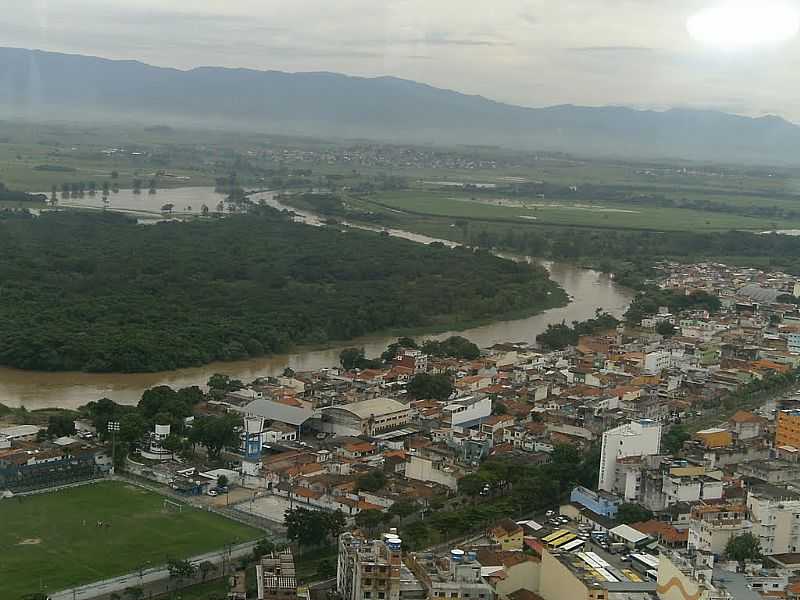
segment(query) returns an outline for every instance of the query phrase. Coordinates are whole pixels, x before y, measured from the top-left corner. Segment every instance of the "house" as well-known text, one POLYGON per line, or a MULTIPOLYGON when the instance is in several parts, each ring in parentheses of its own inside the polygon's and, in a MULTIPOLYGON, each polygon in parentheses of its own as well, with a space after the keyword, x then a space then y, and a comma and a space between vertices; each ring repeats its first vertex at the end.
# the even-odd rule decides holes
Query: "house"
POLYGON ((745 440, 757 438, 761 436, 765 430, 766 420, 753 414, 751 411, 738 410, 728 421, 728 427, 736 436, 738 440, 745 440))
POLYGON ((487 533, 488 537, 504 551, 514 550, 519 551, 523 549, 523 539, 524 535, 522 526, 510 519, 504 519, 491 526, 487 533))
POLYGON ((369 442, 358 441, 346 443, 339 449, 340 454, 347 458, 355 460, 358 459, 375 454, 377 447, 369 442))
POLYGON ((503 442, 503 430, 514 426, 515 418, 511 415, 493 415, 486 418, 481 424, 481 432, 488 436, 493 442, 503 442))

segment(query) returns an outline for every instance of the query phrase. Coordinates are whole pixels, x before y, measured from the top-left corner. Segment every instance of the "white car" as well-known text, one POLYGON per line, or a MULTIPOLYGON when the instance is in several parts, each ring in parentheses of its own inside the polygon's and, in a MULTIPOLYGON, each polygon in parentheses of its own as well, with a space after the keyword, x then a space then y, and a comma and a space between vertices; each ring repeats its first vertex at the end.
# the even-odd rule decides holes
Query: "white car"
POLYGON ((215 490, 211 489, 207 491, 207 495, 212 497, 216 497, 218 494, 219 493, 215 490))

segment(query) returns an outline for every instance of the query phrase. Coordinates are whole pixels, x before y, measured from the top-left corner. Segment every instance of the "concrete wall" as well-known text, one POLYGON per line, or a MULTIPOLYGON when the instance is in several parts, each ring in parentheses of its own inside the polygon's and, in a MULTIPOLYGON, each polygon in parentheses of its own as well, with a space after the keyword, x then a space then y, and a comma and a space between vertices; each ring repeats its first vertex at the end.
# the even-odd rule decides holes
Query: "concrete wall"
POLYGON ((588 589, 573 573, 551 555, 548 551, 544 549, 542 557, 540 576, 540 589, 539 594, 546 600, 586 600, 588 596, 588 589))
POLYGON ((433 463, 430 459, 417 456, 411 456, 405 467, 405 477, 421 481, 428 481, 438 483, 454 490, 458 489, 458 479, 456 474, 434 468, 433 463))
POLYGON ((541 563, 534 561, 527 561, 525 562, 505 569, 506 574, 506 578, 497 583, 495 590, 498 596, 505 597, 514 592, 523 589, 536 593, 539 593, 540 581, 541 563))

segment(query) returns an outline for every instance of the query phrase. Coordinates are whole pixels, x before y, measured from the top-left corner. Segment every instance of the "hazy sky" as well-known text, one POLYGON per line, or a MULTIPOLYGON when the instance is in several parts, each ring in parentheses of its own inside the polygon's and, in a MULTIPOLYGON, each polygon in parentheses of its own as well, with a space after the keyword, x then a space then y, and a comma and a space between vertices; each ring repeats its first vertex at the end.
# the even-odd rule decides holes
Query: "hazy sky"
MULTIPOLYGON (((696 42, 686 31, 687 18, 723 0, 281 0, 1 0, 0 44, 138 60, 152 64, 182 68, 208 65, 301 71, 327 70, 367 76, 393 75, 528 106, 559 104, 617 104, 641 107, 691 106, 710 107, 748 114, 776 113, 800 122, 800 42, 796 37, 783 43, 735 50, 696 42)), ((757 6, 778 0, 732 0, 757 6)), ((800 0, 784 0, 800 10, 800 0)))

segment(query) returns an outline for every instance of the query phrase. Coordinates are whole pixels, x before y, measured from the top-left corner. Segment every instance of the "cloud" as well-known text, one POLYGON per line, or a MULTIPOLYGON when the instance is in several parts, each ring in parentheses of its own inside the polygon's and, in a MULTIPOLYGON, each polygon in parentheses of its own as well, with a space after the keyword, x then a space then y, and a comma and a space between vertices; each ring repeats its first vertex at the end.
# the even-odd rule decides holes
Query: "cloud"
POLYGON ((588 53, 647 53, 656 52, 655 48, 643 46, 584 46, 582 47, 576 47, 568 48, 569 52, 588 53))

